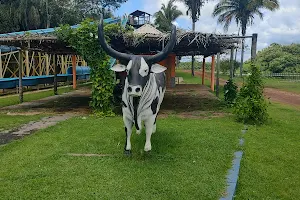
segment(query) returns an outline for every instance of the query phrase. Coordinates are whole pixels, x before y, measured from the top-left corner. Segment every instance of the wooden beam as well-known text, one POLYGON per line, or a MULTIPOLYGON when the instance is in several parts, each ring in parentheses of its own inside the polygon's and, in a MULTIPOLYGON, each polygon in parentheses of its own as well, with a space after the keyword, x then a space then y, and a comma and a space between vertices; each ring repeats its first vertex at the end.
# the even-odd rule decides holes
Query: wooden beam
POLYGON ((219 97, 219 78, 220 64, 220 53, 218 53, 217 56, 217 70, 216 85, 216 96, 219 97))
POLYGON ((50 69, 49 55, 50 54, 45 54, 45 59, 46 71, 46 75, 49 75, 50 69))
POLYGON ((3 78, 4 76, 3 71, 4 71, 2 63, 2 53, 0 48, 0 78, 3 78))
POLYGON ((19 53, 19 88, 18 86, 19 90, 19 102, 22 103, 23 103, 23 87, 22 83, 23 71, 23 59, 22 50, 20 50, 19 53))
POLYGON ((215 73, 214 75, 215 69, 215 55, 212 56, 211 69, 211 85, 210 86, 212 91, 213 91, 215 90, 214 86, 215 88, 215 73))
POLYGON ((203 58, 202 67, 202 85, 204 85, 205 81, 205 58, 203 58))
POLYGON ((76 89, 77 85, 76 87, 76 56, 74 55, 72 55, 72 67, 73 81, 73 89, 76 89))
POLYGON ((56 55, 53 55, 53 59, 54 71, 54 95, 58 95, 57 88, 58 84, 57 83, 57 66, 56 59, 56 55))
POLYGON ((256 58, 257 48, 257 42, 258 34, 254 34, 252 35, 252 39, 251 54, 251 59, 253 62, 256 58))
POLYGON ((233 79, 233 75, 234 65, 234 59, 233 61, 234 53, 234 49, 232 46, 231 50, 230 63, 231 63, 230 66, 230 79, 233 79))
POLYGON ((29 59, 29 53, 27 49, 25 52, 25 60, 26 72, 26 76, 29 77, 30 75, 29 59))

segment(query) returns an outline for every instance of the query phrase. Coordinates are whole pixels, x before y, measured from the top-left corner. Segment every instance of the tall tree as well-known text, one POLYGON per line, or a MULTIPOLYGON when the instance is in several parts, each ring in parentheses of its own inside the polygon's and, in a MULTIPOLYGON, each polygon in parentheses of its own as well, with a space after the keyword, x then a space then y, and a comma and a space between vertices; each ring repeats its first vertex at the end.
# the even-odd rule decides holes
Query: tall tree
POLYGON ((119 7, 121 3, 128 1, 126 0, 59 0, 0 0, 0 33, 3 33, 17 31, 25 31, 30 29, 34 29, 54 27, 58 26, 61 24, 71 24, 71 25, 79 23, 85 18, 99 18, 100 13, 104 12, 104 17, 111 17, 112 15, 109 9, 115 9, 119 7))
MULTIPOLYGON (((207 2, 210 0, 179 0, 182 1, 186 5, 187 9, 187 10, 186 14, 191 16, 192 22, 192 27, 193 33, 195 30, 195 23, 198 21, 201 14, 201 9, 204 5, 206 1, 207 2)), ((194 63, 195 59, 194 58, 194 54, 192 57, 192 76, 194 76, 194 63)))
MULTIPOLYGON (((245 36, 246 34, 247 26, 253 25, 254 19, 256 15, 263 19, 264 15, 261 9, 266 9, 272 11, 279 9, 279 0, 221 0, 215 7, 213 13, 214 17, 218 16, 218 22, 224 24, 224 28, 227 32, 229 26, 234 19, 236 23, 242 30, 242 35, 245 36)), ((240 71, 240 76, 242 76, 243 70, 244 55, 245 43, 243 38, 242 43, 242 47, 240 71)))
POLYGON ((167 31, 171 31, 172 23, 174 21, 180 16, 182 15, 182 13, 177 7, 174 3, 177 0, 170 0, 167 5, 163 4, 162 3, 161 10, 157 12, 154 14, 155 18, 155 26, 156 24, 159 30, 167 32, 167 31))

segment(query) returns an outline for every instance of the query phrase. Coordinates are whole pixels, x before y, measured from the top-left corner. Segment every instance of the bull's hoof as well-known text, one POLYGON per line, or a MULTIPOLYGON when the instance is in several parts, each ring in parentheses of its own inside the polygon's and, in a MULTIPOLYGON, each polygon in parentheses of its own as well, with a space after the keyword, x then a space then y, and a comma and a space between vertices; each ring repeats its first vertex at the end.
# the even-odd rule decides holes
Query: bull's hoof
POLYGON ((124 150, 124 155, 129 156, 133 155, 132 154, 131 150, 124 150))

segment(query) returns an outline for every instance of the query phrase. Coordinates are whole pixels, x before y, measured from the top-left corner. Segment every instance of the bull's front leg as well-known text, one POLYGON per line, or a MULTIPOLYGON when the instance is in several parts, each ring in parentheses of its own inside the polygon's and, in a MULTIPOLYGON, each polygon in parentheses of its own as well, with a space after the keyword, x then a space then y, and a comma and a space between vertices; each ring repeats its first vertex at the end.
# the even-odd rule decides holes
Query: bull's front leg
POLYGON ((157 116, 154 115, 150 117, 146 120, 145 120, 146 136, 146 140, 145 144, 144 151, 149 152, 147 151, 151 151, 151 134, 152 136, 155 121, 155 117, 157 116))
POLYGON ((131 137, 133 124, 132 120, 127 117, 128 116, 123 116, 123 119, 125 127, 126 140, 125 145, 124 152, 126 155, 130 155, 131 153, 131 143, 130 139, 131 137))

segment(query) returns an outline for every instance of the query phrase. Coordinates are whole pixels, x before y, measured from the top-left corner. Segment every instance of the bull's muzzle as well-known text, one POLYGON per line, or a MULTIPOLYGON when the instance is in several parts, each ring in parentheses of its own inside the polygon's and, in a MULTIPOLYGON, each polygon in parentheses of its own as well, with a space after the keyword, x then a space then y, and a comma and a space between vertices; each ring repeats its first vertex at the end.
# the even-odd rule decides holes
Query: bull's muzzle
POLYGON ((137 86, 129 85, 127 89, 128 94, 131 96, 135 96, 137 97, 142 95, 142 88, 141 86, 137 86))

